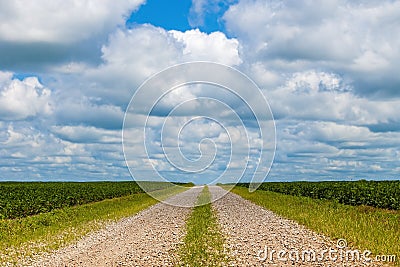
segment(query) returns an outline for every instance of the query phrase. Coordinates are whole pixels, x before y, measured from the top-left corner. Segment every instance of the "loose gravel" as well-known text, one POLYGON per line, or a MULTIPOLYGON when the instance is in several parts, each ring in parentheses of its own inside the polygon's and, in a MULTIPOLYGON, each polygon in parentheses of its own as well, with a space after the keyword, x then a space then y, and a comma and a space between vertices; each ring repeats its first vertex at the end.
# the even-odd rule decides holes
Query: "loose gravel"
MULTIPOLYGON (((375 263, 368 263, 364 261, 349 261, 341 260, 340 250, 335 242, 323 236, 319 235, 292 221, 282 218, 271 212, 217 186, 209 186, 213 201, 213 208, 217 214, 221 229, 225 239, 225 251, 228 261, 228 266, 353 266, 382 266, 375 263), (333 255, 339 258, 335 261, 329 260, 327 251, 324 255, 324 260, 320 260, 322 252, 333 249, 340 252, 333 255), (302 260, 302 252, 311 250, 316 252, 316 261, 311 260, 308 255, 302 260)), ((185 221, 188 217, 203 187, 195 187, 168 200, 169 204, 159 203, 133 216, 107 226, 106 228, 83 238, 75 244, 39 258, 29 264, 23 264, 23 266, 146 266, 181 266, 177 253, 177 249, 185 234, 185 221)))
POLYGON ((178 245, 183 239, 185 227, 185 222, 202 189, 202 187, 194 187, 186 191, 170 198, 164 203, 159 203, 131 217, 123 219, 115 223, 109 225, 104 229, 87 236, 71 246, 60 249, 51 254, 46 255, 39 258, 30 263, 24 263, 23 266, 49 266, 53 267, 60 266, 133 266, 173 266, 179 262, 176 251, 178 245))
POLYGON ((345 253, 342 261, 341 255, 341 251, 351 250, 347 248, 340 249, 335 242, 323 236, 317 234, 294 222, 278 216, 272 212, 264 209, 261 207, 232 193, 228 193, 222 188, 215 186, 210 186, 209 188, 212 195, 212 199, 216 199, 213 206, 217 213, 221 229, 225 237, 226 242, 225 246, 230 259, 229 266, 382 266, 375 263, 370 263, 363 261, 351 261, 351 256, 347 262, 345 253), (304 262, 303 259, 303 252, 314 251, 316 254, 316 260, 309 258, 309 254, 305 253, 304 262), (329 249, 333 249, 339 252, 332 254, 332 259, 339 257, 335 260, 330 260, 329 255, 329 249), (224 197, 220 198, 222 194, 226 194, 224 197), (271 256, 271 250, 275 251, 271 256))

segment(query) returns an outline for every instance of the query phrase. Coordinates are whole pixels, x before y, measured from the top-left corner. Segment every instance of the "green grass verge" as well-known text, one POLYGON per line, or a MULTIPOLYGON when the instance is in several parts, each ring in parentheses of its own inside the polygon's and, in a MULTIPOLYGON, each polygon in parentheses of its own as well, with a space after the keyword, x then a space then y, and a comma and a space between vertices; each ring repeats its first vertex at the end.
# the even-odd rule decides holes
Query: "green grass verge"
MULTIPOLYGON (((98 230, 103 227, 109 222, 133 215, 141 211, 158 202, 158 201, 144 193, 139 193, 123 197, 77 206, 54 210, 50 212, 24 218, 9 220, 11 219, 0 220, 0 264, 6 262, 16 262, 20 259, 36 253, 53 250, 70 243, 80 238, 89 232, 98 230)), ((157 199, 165 199, 171 196, 189 189, 181 186, 176 186, 154 192, 151 193, 157 195, 157 199)))
POLYGON ((210 203, 211 197, 208 187, 206 186, 199 196, 197 201, 197 205, 193 210, 187 222, 186 229, 187 232, 182 245, 179 250, 179 254, 181 262, 180 266, 194 266, 198 267, 205 266, 222 266, 226 259, 224 251, 224 240, 219 227, 216 216, 210 203))
POLYGON ((291 196, 273 192, 259 190, 250 194, 247 188, 240 187, 236 187, 231 191, 249 200, 286 218, 291 219, 317 232, 325 235, 334 240, 345 238, 350 246, 363 250, 367 249, 373 252, 374 255, 396 255, 397 260, 395 264, 400 266, 400 211, 387 210, 365 206, 350 206, 327 200, 319 200, 306 197, 291 196))

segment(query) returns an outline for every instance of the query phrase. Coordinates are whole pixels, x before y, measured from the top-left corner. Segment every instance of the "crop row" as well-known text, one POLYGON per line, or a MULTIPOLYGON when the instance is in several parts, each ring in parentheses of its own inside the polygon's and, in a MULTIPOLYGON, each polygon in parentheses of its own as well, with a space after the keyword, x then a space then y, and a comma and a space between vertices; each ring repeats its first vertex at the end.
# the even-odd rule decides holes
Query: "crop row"
MULTIPOLYGON (((79 205, 102 200, 143 192, 143 190, 134 182, 42 182, 4 182, 0 184, 0 219, 14 219, 51 211, 55 209, 79 205)), ((167 185, 163 183, 154 183, 154 185, 148 186, 155 190, 162 188, 167 185)))
MULTIPOLYGON (((360 181, 346 181, 306 182, 265 182, 260 185, 259 190, 272 191, 289 195, 310 197, 316 199, 324 199, 333 200, 343 204, 352 205, 366 205, 381 208, 400 210, 400 181, 368 181, 362 180, 360 181)), ((249 183, 242 183, 237 185, 248 187, 249 183)))

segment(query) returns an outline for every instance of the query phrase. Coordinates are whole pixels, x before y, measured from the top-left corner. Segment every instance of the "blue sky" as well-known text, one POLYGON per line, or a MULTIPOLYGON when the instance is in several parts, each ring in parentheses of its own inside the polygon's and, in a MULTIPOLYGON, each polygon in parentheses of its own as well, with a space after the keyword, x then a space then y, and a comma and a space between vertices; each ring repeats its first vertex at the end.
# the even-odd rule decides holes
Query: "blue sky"
MULTIPOLYGON (((335 0, 329 2, 244 0, 202 0, 146 1, 140 0, 102 1, 88 0, 80 2, 33 0, 22 4, 17 1, 1 1, 0 6, 0 181, 55 180, 129 180, 131 176, 124 158, 122 140, 122 122, 130 99, 144 81, 167 67, 190 61, 212 61, 234 67, 255 81, 267 100, 275 119, 276 133, 276 151, 273 164, 267 180, 317 180, 398 179, 400 168, 400 77, 398 73, 400 66, 400 1, 365 1, 361 4, 353 1, 335 0)), ((218 100, 223 100, 237 111, 245 112, 241 102, 222 90, 199 85, 180 88, 169 93, 160 103, 160 111, 181 107, 174 116, 162 112, 151 117, 149 156, 135 146, 143 141, 140 136, 143 119, 139 114, 132 125, 130 169, 134 168, 138 180, 147 179, 151 168, 173 180, 203 182, 217 176, 229 166, 237 177, 244 163, 252 170, 260 150, 271 151, 267 142, 261 150, 256 149, 261 139, 253 116, 243 116, 247 133, 218 100), (196 115, 217 116, 224 128, 210 120, 200 120, 182 130, 181 148, 186 157, 193 160, 217 149, 216 157, 207 173, 192 174, 178 171, 166 159, 160 145, 176 146, 177 129, 196 115), (238 146, 233 159, 229 162, 229 140, 238 146), (170 128, 164 129, 165 141, 160 141, 163 121, 168 121, 170 128), (213 101, 202 101, 202 97, 208 97, 213 101), (181 103, 191 100, 188 106, 181 103)), ((145 101, 161 91, 156 88, 143 93, 145 101)), ((268 174, 268 163, 261 170, 268 174)), ((242 95, 252 94, 243 88, 242 95)))
POLYGON ((223 15, 232 4, 237 3, 237 0, 215 1, 194 1, 192 5, 192 0, 175 0, 167 1, 158 0, 154 1, 147 1, 137 12, 133 12, 127 20, 126 23, 127 27, 134 27, 135 25, 148 23, 158 27, 161 27, 167 30, 174 30, 185 31, 197 28, 203 32, 210 33, 216 31, 224 31, 224 24, 222 18, 223 15))
POLYGON ((178 1, 180 0, 166 1, 159 0, 157 1, 148 1, 136 12, 132 13, 126 23, 128 27, 134 27, 135 25, 148 23, 158 27, 161 27, 167 30, 176 30, 185 31, 191 29, 188 19, 188 15, 190 10, 191 5, 191 1, 184 0, 178 1))

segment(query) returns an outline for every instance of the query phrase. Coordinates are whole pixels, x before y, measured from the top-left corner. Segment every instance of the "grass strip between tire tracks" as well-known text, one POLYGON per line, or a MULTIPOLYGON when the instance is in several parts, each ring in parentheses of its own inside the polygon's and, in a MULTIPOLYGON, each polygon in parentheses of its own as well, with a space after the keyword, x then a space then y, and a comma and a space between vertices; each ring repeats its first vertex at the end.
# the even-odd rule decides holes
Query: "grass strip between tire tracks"
POLYGON ((206 185, 198 197, 197 204, 194 208, 187 222, 186 229, 186 235, 184 238, 183 243, 179 250, 179 254, 181 262, 180 266, 194 266, 198 267, 205 266, 224 266, 224 264, 227 259, 224 250, 224 238, 220 232, 220 228, 217 219, 216 215, 212 209, 210 191, 206 185))

